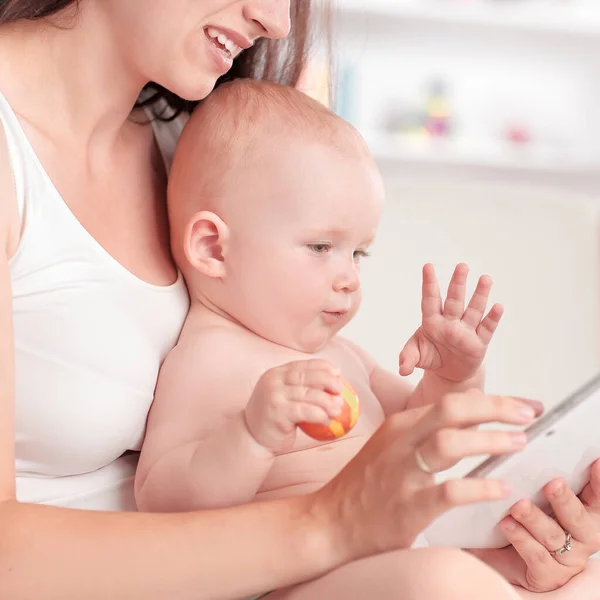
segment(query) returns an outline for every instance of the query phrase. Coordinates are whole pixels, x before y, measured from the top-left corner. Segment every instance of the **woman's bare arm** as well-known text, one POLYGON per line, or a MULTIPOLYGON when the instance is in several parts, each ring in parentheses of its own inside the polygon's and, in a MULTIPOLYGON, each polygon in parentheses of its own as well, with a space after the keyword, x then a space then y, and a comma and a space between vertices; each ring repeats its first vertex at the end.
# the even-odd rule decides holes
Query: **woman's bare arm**
POLYGON ((176 514, 106 513, 21 504, 8 497, 0 505, 0 598, 14 600, 82 600, 137 600, 197 600, 241 597, 315 577, 344 562, 341 555, 328 540, 328 526, 312 511, 306 498, 280 502, 258 503, 221 511, 176 514))
POLYGON ((474 445, 471 425, 497 420, 509 423, 519 422, 518 402, 508 398, 471 398, 459 394, 438 403, 418 423, 404 414, 392 415, 337 477, 313 495, 205 512, 164 514, 94 512, 18 503, 15 496, 14 406, 14 357, 12 327, 12 302, 8 261, 18 228, 13 188, 6 155, 0 154, 0 600, 192 600, 237 598, 311 579, 354 559, 411 545, 418 533, 444 510, 461 503, 499 499, 506 491, 494 481, 458 480, 435 485, 433 479, 419 470, 414 459, 416 447, 426 450, 427 459, 446 468, 463 456, 515 450, 507 432, 482 432, 474 445), (435 442, 438 431, 453 429, 452 450, 435 442))
POLYGON ((15 488, 14 417, 14 358, 12 324, 12 300, 8 259, 16 247, 18 220, 13 182, 4 137, 0 127, 0 599, 21 600, 101 600, 163 600, 241 597, 319 575, 343 561, 329 542, 330 530, 302 499, 262 505, 258 504, 227 511, 169 515, 80 511, 17 503, 15 488))

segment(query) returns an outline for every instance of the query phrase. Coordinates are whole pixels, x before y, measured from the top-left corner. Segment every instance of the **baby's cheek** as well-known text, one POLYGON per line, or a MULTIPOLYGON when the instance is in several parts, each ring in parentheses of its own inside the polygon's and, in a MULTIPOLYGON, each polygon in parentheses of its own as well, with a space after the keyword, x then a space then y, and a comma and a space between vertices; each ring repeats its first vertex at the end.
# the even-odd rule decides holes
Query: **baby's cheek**
POLYGON ((351 306, 351 316, 353 317, 358 311, 362 303, 362 290, 360 289, 354 293, 352 297, 351 306))

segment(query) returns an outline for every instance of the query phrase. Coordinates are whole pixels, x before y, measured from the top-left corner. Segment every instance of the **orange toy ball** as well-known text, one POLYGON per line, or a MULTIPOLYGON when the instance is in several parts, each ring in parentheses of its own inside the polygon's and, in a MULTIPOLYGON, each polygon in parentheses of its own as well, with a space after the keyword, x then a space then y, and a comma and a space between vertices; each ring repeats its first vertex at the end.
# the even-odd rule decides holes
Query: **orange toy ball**
POLYGON ((348 433, 355 425, 358 420, 359 414, 359 398, 355 391, 350 384, 345 383, 344 388, 341 395, 344 402, 341 413, 327 425, 311 423, 306 422, 299 424, 299 428, 308 436, 318 441, 330 441, 341 437, 348 433))

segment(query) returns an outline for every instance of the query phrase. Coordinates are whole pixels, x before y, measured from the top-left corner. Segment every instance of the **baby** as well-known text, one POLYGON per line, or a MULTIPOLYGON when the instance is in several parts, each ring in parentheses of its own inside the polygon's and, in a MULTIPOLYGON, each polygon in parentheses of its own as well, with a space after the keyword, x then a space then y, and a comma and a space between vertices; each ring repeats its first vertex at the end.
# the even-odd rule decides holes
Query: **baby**
MULTIPOLYGON (((197 108, 181 136, 170 177, 168 203, 173 254, 189 288, 191 307, 179 340, 162 366, 136 479, 136 494, 140 510, 177 511, 223 507, 258 500, 307 493, 322 487, 348 463, 389 414, 437 402, 445 393, 483 386, 482 361, 503 310, 497 305, 484 317, 491 281, 482 276, 466 311, 464 307, 467 267, 457 266, 443 307, 433 267, 423 268, 423 322, 400 355, 400 374, 408 375, 418 366, 426 372, 415 390, 402 377, 379 368, 363 350, 336 334, 354 317, 361 303, 360 269, 375 238, 384 202, 384 186, 366 145, 354 128, 318 103, 295 89, 250 81, 239 81, 219 87, 197 108), (360 416, 353 430, 335 441, 319 442, 304 434, 299 423, 327 424, 341 412, 343 383, 348 382, 360 397, 360 416)), ((516 598, 509 585, 475 562, 458 567, 443 554, 434 565, 429 558, 403 554, 351 566, 353 575, 363 581, 378 578, 390 598, 398 597, 394 586, 406 586, 409 578, 431 582, 432 568, 439 574, 439 566, 456 584, 418 597, 468 600, 486 594, 489 600, 516 598)), ((338 597, 348 585, 343 574, 305 589, 306 597, 338 597)))
POLYGON ((437 401, 444 393, 483 386, 482 361, 503 310, 497 305, 483 318, 492 281, 483 276, 465 312, 464 305, 467 267, 459 264, 451 281, 447 300, 443 306, 432 266, 423 268, 423 322, 400 356, 400 374, 407 375, 420 366, 426 373, 415 390, 401 376, 384 371, 360 348, 336 334, 355 316, 361 301, 360 269, 374 240, 384 204, 384 188, 380 174, 362 138, 354 128, 320 104, 296 90, 267 83, 240 81, 220 87, 198 107, 182 134, 170 177, 168 202, 173 253, 189 287, 191 307, 180 338, 162 367, 150 416, 136 484, 143 509, 172 511, 219 507, 314 491, 337 474, 390 414, 437 401), (350 433, 334 441, 318 442, 298 429, 300 422, 327 424, 341 412, 343 383, 348 381, 360 399, 360 418, 350 433))

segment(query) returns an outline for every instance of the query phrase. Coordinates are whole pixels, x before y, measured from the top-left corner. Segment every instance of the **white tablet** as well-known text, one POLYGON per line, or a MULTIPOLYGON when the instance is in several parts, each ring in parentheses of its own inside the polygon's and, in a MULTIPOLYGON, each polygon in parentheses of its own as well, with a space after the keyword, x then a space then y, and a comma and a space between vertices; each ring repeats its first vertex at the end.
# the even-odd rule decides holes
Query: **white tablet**
POLYGON ((508 481, 514 486, 514 492, 508 499, 453 508, 435 521, 423 533, 430 546, 446 546, 466 548, 482 548, 505 547, 508 542, 498 526, 499 521, 508 514, 510 508, 519 500, 528 498, 547 512, 551 510, 541 490, 545 484, 557 477, 563 477, 574 491, 579 494, 589 479, 589 470, 592 463, 600 457, 600 374, 579 390, 543 416, 527 429, 528 443, 524 450, 516 454, 490 458, 469 473, 466 477, 486 477, 508 481))

